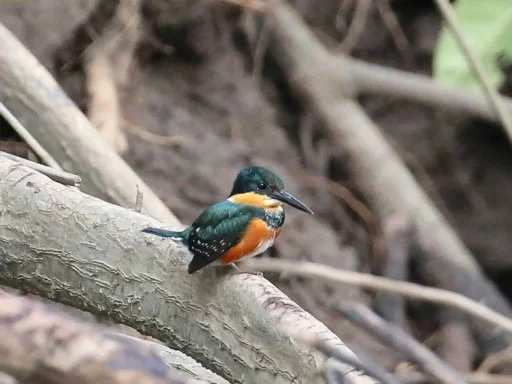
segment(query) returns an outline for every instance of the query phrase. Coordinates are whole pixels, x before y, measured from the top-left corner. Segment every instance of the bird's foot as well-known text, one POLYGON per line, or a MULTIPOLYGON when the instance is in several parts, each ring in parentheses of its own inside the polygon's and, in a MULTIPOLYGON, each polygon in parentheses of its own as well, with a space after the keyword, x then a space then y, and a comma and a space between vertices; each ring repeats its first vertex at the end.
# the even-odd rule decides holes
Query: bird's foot
POLYGON ((262 277, 263 277, 263 273, 261 272, 253 271, 249 272, 241 271, 239 267, 237 265, 233 264, 232 264, 236 271, 236 274, 248 274, 257 276, 262 277))

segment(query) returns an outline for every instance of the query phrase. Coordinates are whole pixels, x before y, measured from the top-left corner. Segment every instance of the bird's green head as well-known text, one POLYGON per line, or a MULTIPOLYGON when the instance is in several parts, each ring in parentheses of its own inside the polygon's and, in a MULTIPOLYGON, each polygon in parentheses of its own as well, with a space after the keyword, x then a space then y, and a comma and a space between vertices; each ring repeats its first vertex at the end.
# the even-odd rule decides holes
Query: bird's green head
POLYGON ((264 195, 276 200, 283 202, 295 208, 308 213, 313 214, 313 211, 285 190, 283 181, 276 175, 268 169, 261 167, 251 167, 243 169, 239 172, 235 180, 230 196, 252 192, 260 195, 264 195))

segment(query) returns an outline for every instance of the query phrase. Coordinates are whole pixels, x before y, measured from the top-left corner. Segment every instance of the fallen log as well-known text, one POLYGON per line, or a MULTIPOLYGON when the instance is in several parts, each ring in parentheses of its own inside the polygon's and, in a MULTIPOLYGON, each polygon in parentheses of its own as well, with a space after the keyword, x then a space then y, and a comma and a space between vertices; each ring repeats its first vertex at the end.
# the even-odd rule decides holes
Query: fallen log
MULTIPOLYGON (((84 194, 76 189, 63 186, 32 170, 0 157, 0 283, 72 306, 129 326, 165 342, 170 347, 180 350, 231 382, 240 383, 312 383, 318 381, 317 370, 325 360, 320 354, 294 342, 280 330, 293 328, 299 332, 309 332, 348 353, 352 353, 328 328, 308 314, 264 278, 249 274, 237 274, 230 268, 209 268, 189 276, 186 270, 191 255, 173 242, 144 236, 140 230, 146 226, 158 226, 159 222, 148 217, 84 194)), ((346 366, 344 373, 353 383, 364 384, 374 381, 346 366)))

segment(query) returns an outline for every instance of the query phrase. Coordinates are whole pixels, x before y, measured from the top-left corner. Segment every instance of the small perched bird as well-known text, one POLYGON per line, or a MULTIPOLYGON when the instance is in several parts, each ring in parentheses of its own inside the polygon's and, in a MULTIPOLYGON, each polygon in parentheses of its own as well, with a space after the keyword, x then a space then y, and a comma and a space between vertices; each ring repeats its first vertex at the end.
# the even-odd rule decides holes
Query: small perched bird
POLYGON ((188 267, 188 273, 191 274, 214 262, 225 265, 234 263, 242 259, 254 256, 263 252, 271 246, 280 233, 285 220, 285 214, 281 203, 285 203, 302 211, 313 214, 313 211, 286 191, 282 180, 272 172, 262 167, 251 167, 241 170, 237 176, 229 197, 225 200, 215 204, 202 213, 189 227, 182 231, 171 231, 163 229, 149 227, 142 230, 142 232, 181 241, 194 256, 188 267))

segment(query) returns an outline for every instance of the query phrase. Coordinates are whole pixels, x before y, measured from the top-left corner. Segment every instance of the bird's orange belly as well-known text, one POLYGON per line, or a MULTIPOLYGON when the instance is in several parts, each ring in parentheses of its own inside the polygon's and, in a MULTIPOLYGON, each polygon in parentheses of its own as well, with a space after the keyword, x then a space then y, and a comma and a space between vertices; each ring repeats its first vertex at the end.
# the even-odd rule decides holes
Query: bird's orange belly
POLYGON ((269 228, 266 222, 261 219, 256 219, 251 221, 244 236, 240 242, 218 260, 223 264, 228 264, 236 262, 244 258, 254 256, 263 252, 272 245, 274 241, 280 234, 280 229, 276 230, 269 228))

